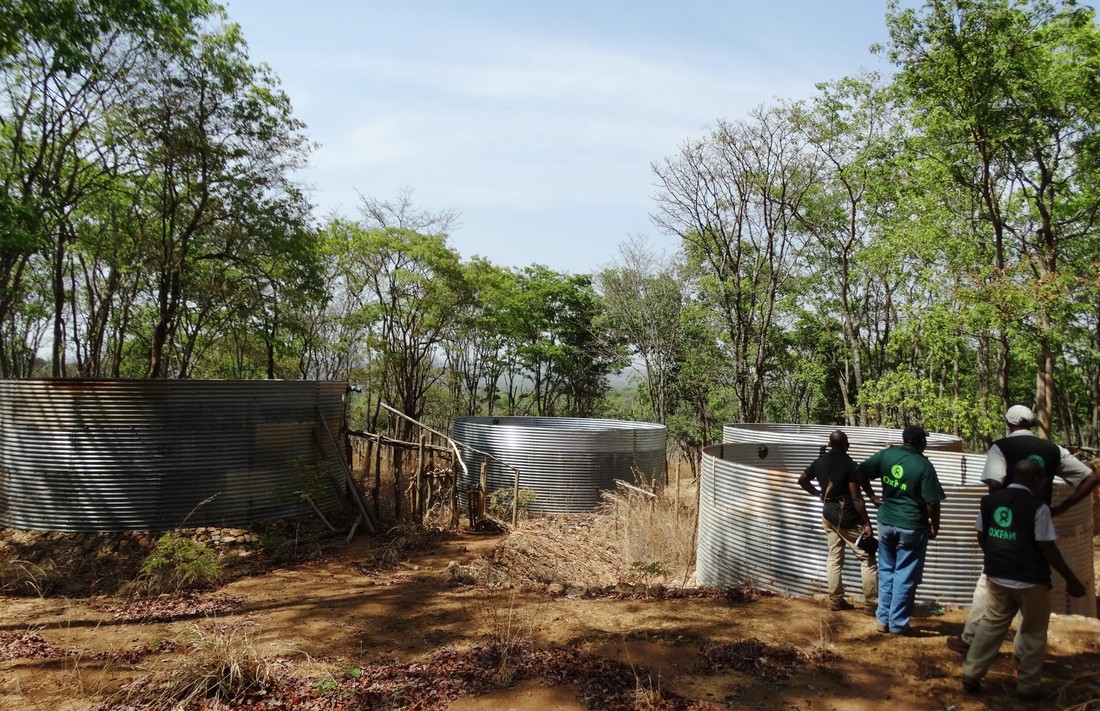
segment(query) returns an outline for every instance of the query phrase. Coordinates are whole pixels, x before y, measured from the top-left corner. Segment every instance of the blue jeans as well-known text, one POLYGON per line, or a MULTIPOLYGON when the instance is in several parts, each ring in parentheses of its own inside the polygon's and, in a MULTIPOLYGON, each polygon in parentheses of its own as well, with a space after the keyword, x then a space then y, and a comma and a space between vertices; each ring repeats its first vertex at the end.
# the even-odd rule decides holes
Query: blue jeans
POLYGON ((878 623, 887 627, 891 633, 900 634, 908 628, 914 604, 917 585, 921 582, 928 540, 928 529, 913 530, 897 528, 880 523, 878 559, 879 567, 879 592, 876 616, 878 623))

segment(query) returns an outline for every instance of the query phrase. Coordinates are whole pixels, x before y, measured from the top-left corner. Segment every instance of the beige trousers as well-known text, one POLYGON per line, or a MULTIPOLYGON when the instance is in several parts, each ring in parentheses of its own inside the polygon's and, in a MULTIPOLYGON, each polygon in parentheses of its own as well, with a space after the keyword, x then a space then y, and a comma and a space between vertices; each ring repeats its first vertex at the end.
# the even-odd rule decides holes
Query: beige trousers
POLYGON ((863 595, 865 607, 873 609, 877 606, 878 596, 878 573, 877 562, 865 551, 855 546, 855 541, 863 527, 853 529, 836 527, 823 518, 822 523, 827 535, 828 553, 826 569, 828 594, 831 603, 840 602, 844 597, 842 573, 846 550, 850 548, 859 560, 863 595))
POLYGON ((987 580, 987 596, 985 610, 963 665, 963 675, 977 679, 983 678, 1000 648, 1013 617, 1019 612, 1021 616, 1016 638, 1015 653, 1017 660, 1017 693, 1035 692, 1040 688, 1042 666, 1046 653, 1047 632, 1051 608, 1049 590, 1046 585, 1034 585, 1024 589, 1007 588, 987 580))

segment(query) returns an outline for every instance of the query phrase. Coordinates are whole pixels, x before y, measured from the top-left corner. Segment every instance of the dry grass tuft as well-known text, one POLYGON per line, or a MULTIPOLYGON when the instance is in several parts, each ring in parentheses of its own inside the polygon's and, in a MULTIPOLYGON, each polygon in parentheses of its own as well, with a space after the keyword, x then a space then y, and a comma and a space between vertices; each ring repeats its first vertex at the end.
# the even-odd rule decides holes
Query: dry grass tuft
POLYGON ((183 708, 204 699, 214 699, 230 705, 242 703, 270 691, 275 685, 276 678, 272 665, 261 656, 249 637, 234 628, 214 635, 196 627, 186 643, 187 647, 183 654, 161 658, 155 663, 147 676, 120 692, 120 703, 155 710, 183 708))
POLYGON ((5 559, 0 555, 0 594, 23 595, 32 595, 36 597, 45 597, 53 592, 53 581, 64 574, 52 560, 46 559, 37 564, 32 562, 13 558, 5 559))
POLYGON ((814 662, 819 661, 827 662, 836 660, 840 658, 837 648, 835 634, 827 619, 822 617, 817 620, 816 625, 808 634, 809 640, 808 644, 798 650, 803 659, 814 662))
POLYGON ((518 652, 536 640, 536 632, 542 624, 543 606, 541 602, 531 606, 524 606, 518 603, 515 589, 508 592, 490 590, 488 594, 477 599, 477 607, 467 611, 475 626, 487 641, 486 647, 497 656, 497 667, 494 674, 494 682, 505 686, 511 683, 516 667, 518 652))
POLYGON ((679 578, 682 585, 686 585, 694 569, 695 491, 682 489, 678 494, 668 488, 657 488, 650 494, 632 487, 621 485, 614 490, 604 493, 593 533, 595 538, 602 538, 615 547, 623 559, 625 570, 644 575, 646 585, 679 578))

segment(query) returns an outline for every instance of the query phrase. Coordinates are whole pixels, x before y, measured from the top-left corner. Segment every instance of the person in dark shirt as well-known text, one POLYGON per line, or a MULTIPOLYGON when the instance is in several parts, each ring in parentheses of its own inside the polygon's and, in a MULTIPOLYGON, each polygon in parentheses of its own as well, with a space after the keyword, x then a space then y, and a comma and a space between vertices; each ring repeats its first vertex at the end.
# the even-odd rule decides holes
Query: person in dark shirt
POLYGON ((986 606, 962 667, 962 686, 969 693, 981 691, 981 681, 1000 648, 1013 617, 1019 612, 1021 616, 1015 647, 1017 663, 1017 696, 1022 700, 1038 700, 1045 697, 1040 684, 1042 666, 1046 651, 1047 631, 1051 609, 1049 593, 1052 567, 1065 579, 1067 593, 1078 598, 1086 593, 1083 585, 1066 563, 1055 543, 1056 536, 1049 507, 1039 496, 1048 477, 1042 466, 1032 459, 1022 459, 1011 469, 1012 483, 982 498, 976 524, 978 541, 983 551, 984 571, 988 588, 986 606))
POLYGON ((847 453, 849 446, 848 438, 841 429, 830 433, 828 449, 804 470, 798 481, 802 489, 822 500, 822 524, 827 536, 828 554, 826 567, 829 605, 834 611, 854 608, 845 597, 842 575, 846 549, 850 548, 859 560, 865 611, 874 614, 877 607, 878 569, 874 553, 857 545, 857 540, 873 541, 873 532, 856 475, 856 464, 847 453))

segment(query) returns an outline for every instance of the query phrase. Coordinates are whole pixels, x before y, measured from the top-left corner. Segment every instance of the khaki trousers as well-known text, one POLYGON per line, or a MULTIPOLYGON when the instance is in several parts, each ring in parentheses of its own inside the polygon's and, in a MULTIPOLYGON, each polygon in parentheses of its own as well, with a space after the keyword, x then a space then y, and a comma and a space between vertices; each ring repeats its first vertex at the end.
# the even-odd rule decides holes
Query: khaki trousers
POLYGON ((1048 586, 1042 584, 1020 589, 1008 588, 987 580, 987 592, 985 610, 963 665, 963 676, 979 679, 986 674, 993 659, 997 654, 1014 616, 1019 612, 1021 617, 1016 637, 1015 652, 1017 660, 1017 693, 1039 691, 1042 665, 1046 654, 1047 632, 1051 608, 1048 586))
POLYGON ((859 560, 863 595, 865 607, 872 609, 877 606, 878 596, 878 571, 877 564, 870 554, 854 545, 862 527, 852 529, 833 526, 828 520, 822 519, 822 523, 827 535, 828 553, 826 569, 827 573, 827 590, 830 603, 837 603, 844 599, 844 589, 842 577, 842 571, 845 558, 846 549, 850 548, 859 560))

